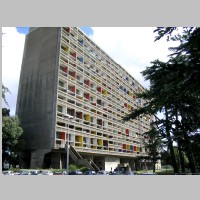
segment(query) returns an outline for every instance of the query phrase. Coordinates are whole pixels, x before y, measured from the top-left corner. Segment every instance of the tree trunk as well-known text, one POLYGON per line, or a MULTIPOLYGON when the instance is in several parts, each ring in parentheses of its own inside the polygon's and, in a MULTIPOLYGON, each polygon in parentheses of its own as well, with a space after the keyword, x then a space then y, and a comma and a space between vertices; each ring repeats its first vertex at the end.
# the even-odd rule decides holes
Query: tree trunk
MULTIPOLYGON (((187 133, 184 129, 184 126, 183 128, 183 135, 185 144, 184 148, 185 147, 186 154, 188 158, 189 162, 189 166, 192 173, 196 173, 196 170, 194 158, 192 153, 190 139, 187 133)), ((181 109, 180 113, 181 111, 181 115, 183 122, 184 125, 185 117, 181 109)))
POLYGON ((185 173, 185 165, 183 153, 181 148, 179 144, 178 145, 179 156, 180 160, 181 168, 182 173, 185 173))
POLYGON ((165 110, 166 124, 166 131, 168 143, 169 148, 170 152, 170 155, 174 171, 174 173, 179 173, 178 167, 177 166, 177 162, 176 160, 174 151, 173 142, 171 138, 169 126, 168 113, 167 109, 165 106, 165 110))
POLYGON ((156 163, 154 161, 153 163, 153 173, 155 173, 155 167, 156 163))
POLYGON ((176 135, 178 139, 177 141, 178 145, 178 149, 180 162, 181 168, 182 173, 185 173, 185 165, 184 158, 180 142, 179 134, 178 129, 178 114, 177 109, 175 110, 176 114, 176 135))
POLYGON ((186 154, 188 158, 189 162, 189 166, 192 173, 196 173, 196 170, 194 158, 192 153, 190 145, 191 145, 190 142, 189 138, 187 134, 187 133, 184 132, 183 135, 184 135, 184 139, 186 143, 185 148, 186 154))

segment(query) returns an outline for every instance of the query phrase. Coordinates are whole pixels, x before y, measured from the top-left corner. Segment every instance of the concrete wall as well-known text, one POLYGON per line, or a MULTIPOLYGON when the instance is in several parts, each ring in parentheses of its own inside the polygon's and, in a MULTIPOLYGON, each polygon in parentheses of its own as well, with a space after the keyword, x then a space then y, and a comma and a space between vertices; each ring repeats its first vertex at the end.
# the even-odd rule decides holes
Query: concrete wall
MULTIPOLYGON (((26 37, 24 52, 22 63, 18 93, 17 105, 16 109, 16 113, 19 117, 21 121, 22 126, 24 130, 24 135, 26 143, 26 149, 32 150, 37 149, 45 149, 45 153, 49 149, 51 149, 54 142, 55 134, 55 118, 57 91, 58 67, 58 51, 60 47, 59 41, 60 33, 60 28, 38 28, 31 31, 26 37)), ((32 161, 33 164, 33 158, 32 161)))

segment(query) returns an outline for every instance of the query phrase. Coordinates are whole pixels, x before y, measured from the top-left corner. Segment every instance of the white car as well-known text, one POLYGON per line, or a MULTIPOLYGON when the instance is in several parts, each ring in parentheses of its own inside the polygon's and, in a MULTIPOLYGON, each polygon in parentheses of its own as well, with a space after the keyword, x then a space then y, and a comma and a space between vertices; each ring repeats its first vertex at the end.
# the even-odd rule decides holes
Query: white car
POLYGON ((48 170, 43 170, 45 171, 42 171, 41 175, 53 175, 53 172, 52 172, 48 170))
POLYGON ((108 172, 104 171, 105 170, 101 170, 97 172, 96 175, 108 175, 108 172))
POLYGON ((14 172, 12 171, 2 171, 2 174, 5 175, 14 175, 14 172))

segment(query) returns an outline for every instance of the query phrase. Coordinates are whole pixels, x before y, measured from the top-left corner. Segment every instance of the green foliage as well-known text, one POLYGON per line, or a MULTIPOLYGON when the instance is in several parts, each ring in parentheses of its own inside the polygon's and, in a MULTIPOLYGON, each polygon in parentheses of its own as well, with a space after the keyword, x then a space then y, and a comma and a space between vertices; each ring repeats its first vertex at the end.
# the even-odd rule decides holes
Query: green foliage
POLYGON ((151 160, 153 164, 153 172, 155 172, 155 165, 159 159, 161 159, 160 155, 161 145, 161 141, 160 132, 156 129, 154 125, 151 125, 151 129, 147 132, 144 133, 145 137, 146 135, 148 139, 145 141, 144 142, 145 147, 147 150, 148 157, 147 158, 151 160))
POLYGON ((78 169, 79 168, 75 165, 71 164, 69 166, 69 170, 70 172, 78 169))
POLYGON ((17 143, 19 138, 23 132, 22 128, 20 126, 19 119, 16 115, 15 117, 6 116, 2 118, 2 143, 3 147, 7 145, 10 145, 11 148, 15 148, 14 147, 17 143))
POLYGON ((20 126, 19 118, 16 116, 13 117, 9 116, 9 110, 6 110, 5 107, 1 113, 6 115, 2 117, 2 163, 6 160, 10 162, 10 164, 15 164, 16 166, 18 158, 16 154, 16 148, 18 144, 20 136, 22 135, 23 131, 21 127, 20 126))
POLYGON ((3 118, 5 116, 10 116, 10 110, 6 108, 2 108, 2 114, 3 118))
POLYGON ((6 93, 9 92, 10 93, 9 89, 3 85, 3 82, 2 84, 2 98, 7 106, 8 106, 8 103, 6 99, 6 93))
MULTIPOLYGON (((147 102, 143 107, 138 109, 123 117, 123 121, 127 121, 133 119, 143 114, 147 114, 156 115, 157 112, 164 112, 165 117, 162 120, 157 117, 155 123, 163 139, 163 142, 169 147, 172 164, 177 174, 177 161, 173 146, 173 141, 177 142, 179 150, 180 159, 184 164, 182 154, 187 155, 189 162, 190 169, 194 173, 196 172, 194 160, 195 149, 194 149, 192 144, 196 144, 191 139, 192 134, 196 135, 200 126, 200 89, 199 85, 200 81, 200 28, 190 28, 184 27, 181 33, 174 34, 174 31, 179 29, 175 27, 159 27, 154 32, 158 34, 155 41, 167 36, 167 41, 171 40, 174 41, 178 41, 181 43, 177 47, 169 48, 173 53, 169 55, 169 59, 168 62, 162 62, 158 60, 151 62, 151 66, 146 68, 142 73, 146 80, 150 80, 150 89, 137 96, 147 100, 147 102)), ((196 155, 195 159, 197 159, 196 155)))
POLYGON ((83 173, 89 170, 87 167, 83 166, 78 169, 83 172, 83 173))

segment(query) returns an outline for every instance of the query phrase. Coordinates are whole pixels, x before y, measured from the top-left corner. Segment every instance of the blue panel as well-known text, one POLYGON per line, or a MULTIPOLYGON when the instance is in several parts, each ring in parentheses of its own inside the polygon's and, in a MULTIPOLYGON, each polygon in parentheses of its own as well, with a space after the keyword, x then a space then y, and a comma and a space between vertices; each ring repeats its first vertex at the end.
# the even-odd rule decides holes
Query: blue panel
POLYGON ((78 60, 83 63, 83 58, 81 57, 77 57, 78 60))

